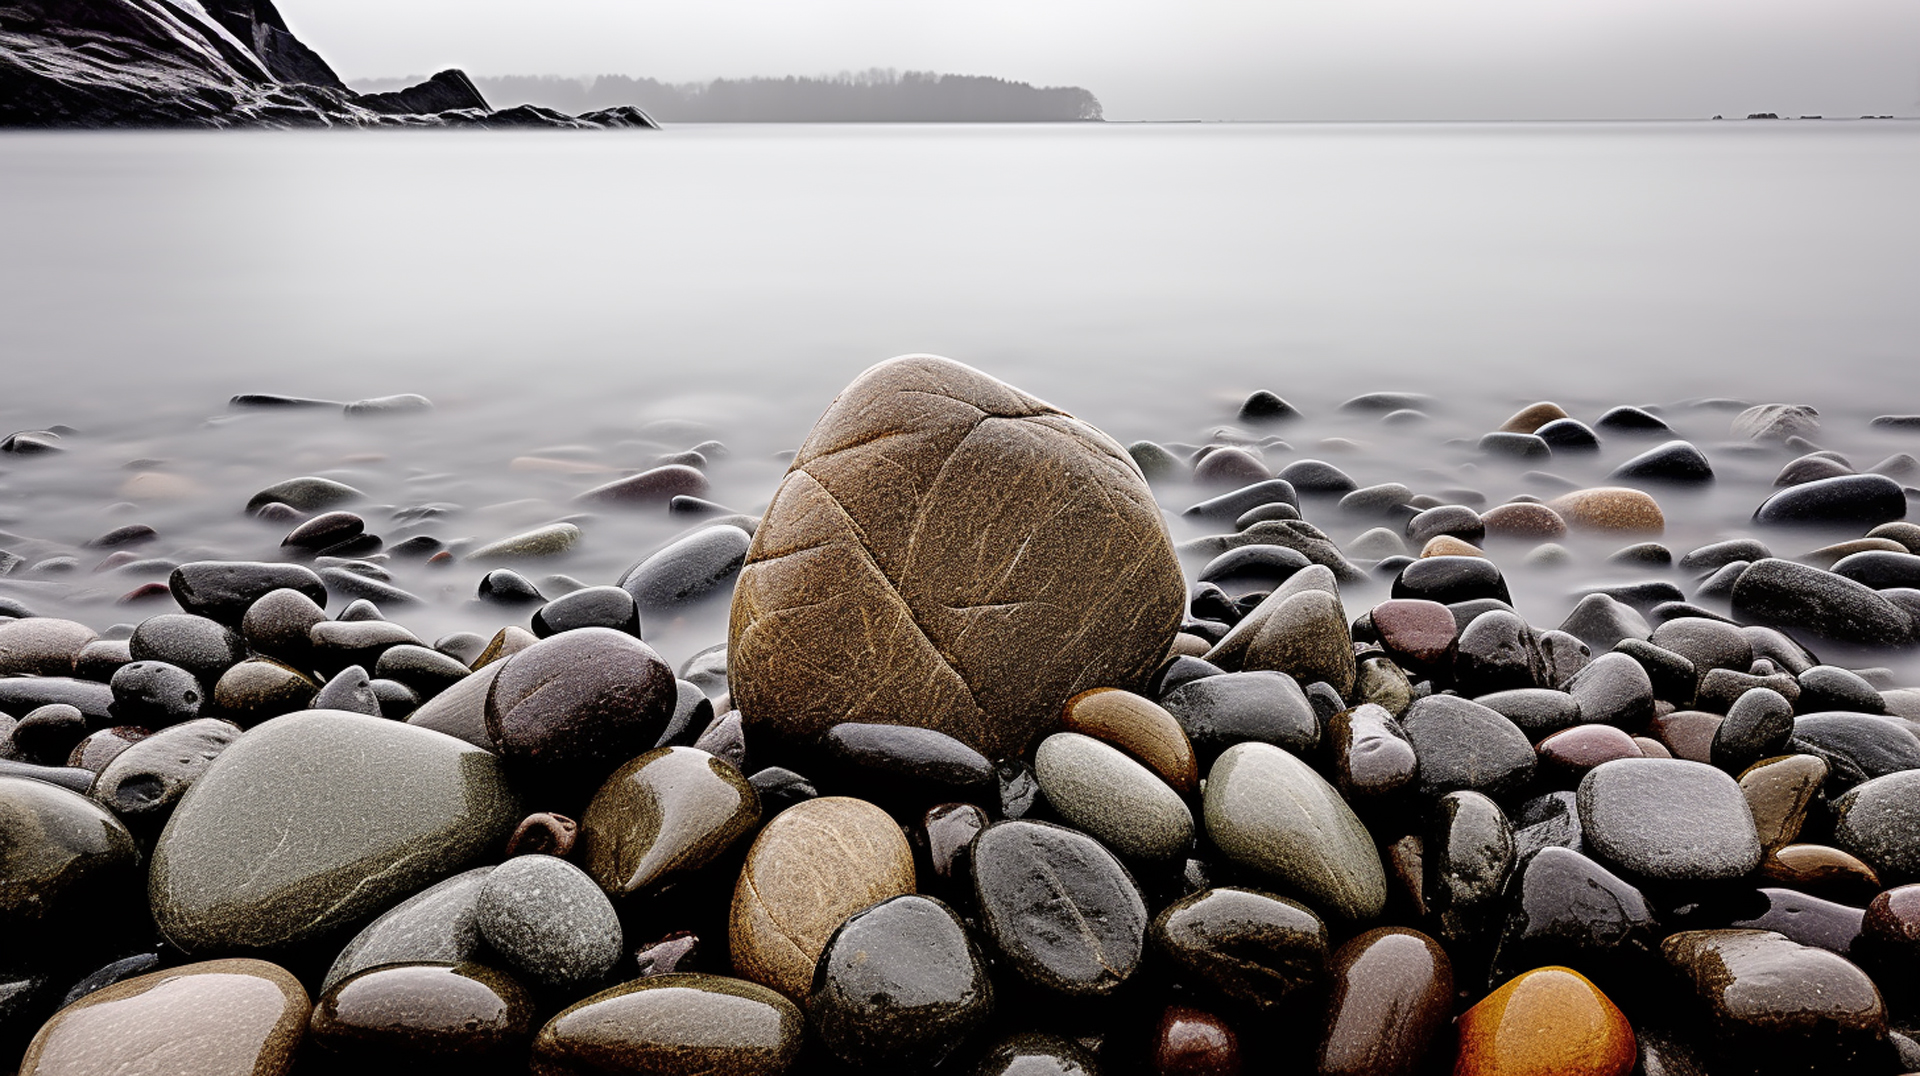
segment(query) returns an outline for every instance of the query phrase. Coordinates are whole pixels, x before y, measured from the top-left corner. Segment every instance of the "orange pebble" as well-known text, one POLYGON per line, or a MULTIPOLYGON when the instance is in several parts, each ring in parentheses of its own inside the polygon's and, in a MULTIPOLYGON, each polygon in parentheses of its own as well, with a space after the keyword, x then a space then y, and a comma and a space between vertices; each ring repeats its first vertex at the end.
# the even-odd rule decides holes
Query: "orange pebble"
POLYGON ((1454 1076, 1625 1076, 1637 1062, 1635 1033, 1621 1011, 1585 977, 1566 967, 1545 967, 1519 974, 1457 1018, 1459 1049, 1454 1076))

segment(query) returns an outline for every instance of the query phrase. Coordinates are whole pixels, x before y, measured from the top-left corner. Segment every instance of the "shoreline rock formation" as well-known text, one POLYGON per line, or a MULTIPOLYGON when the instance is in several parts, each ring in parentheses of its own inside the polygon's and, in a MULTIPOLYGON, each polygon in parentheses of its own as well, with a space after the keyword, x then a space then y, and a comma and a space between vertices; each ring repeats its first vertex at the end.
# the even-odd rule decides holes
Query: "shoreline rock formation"
POLYGON ((420 84, 390 93, 360 94, 347 87, 322 57, 294 35, 270 0, 21 0, 0 8, 0 128, 459 127, 648 128, 658 126, 638 107, 624 106, 573 116, 531 105, 494 111, 464 72, 449 69, 420 84))

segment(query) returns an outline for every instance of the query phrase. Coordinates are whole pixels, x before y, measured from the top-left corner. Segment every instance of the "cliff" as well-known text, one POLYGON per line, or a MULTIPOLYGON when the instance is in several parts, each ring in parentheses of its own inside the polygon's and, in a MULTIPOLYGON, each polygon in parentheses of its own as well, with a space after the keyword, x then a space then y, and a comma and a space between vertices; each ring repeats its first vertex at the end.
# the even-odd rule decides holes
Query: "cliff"
POLYGON ((495 111, 461 71, 447 70, 418 85, 388 93, 359 95, 345 86, 323 58, 294 35, 270 0, 0 0, 0 126, 37 128, 403 126, 631 128, 657 126, 633 105, 608 108, 573 116, 531 105, 495 111))

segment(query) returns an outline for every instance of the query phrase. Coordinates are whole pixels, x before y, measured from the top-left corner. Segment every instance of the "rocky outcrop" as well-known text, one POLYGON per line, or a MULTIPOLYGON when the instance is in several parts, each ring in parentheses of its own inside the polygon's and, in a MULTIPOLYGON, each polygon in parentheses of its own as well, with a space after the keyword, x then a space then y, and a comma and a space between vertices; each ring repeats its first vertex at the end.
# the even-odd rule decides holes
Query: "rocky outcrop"
POLYGON ((494 112, 464 73, 447 70, 422 84, 392 93, 361 95, 348 88, 320 55, 296 38, 270 0, 10 0, 0 4, 0 127, 178 127, 420 126, 656 127, 638 107, 613 108, 576 117, 530 106, 494 112))

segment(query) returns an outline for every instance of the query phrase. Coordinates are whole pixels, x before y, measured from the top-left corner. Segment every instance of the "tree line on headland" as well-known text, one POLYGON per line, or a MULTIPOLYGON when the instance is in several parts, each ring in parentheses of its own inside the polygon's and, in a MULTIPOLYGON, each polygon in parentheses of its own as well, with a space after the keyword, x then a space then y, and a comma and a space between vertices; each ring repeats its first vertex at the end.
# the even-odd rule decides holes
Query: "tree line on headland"
MULTIPOLYGON (((649 78, 608 75, 585 79, 545 76, 474 77, 474 84, 497 106, 528 103, 575 114, 618 105, 637 105, 660 122, 1048 122, 1101 120, 1101 104, 1092 92, 1078 87, 1044 87, 993 77, 877 69, 826 77, 719 79, 703 83, 668 84, 649 78)), ((405 85, 418 79, 393 79, 362 82, 363 92, 405 85)))

